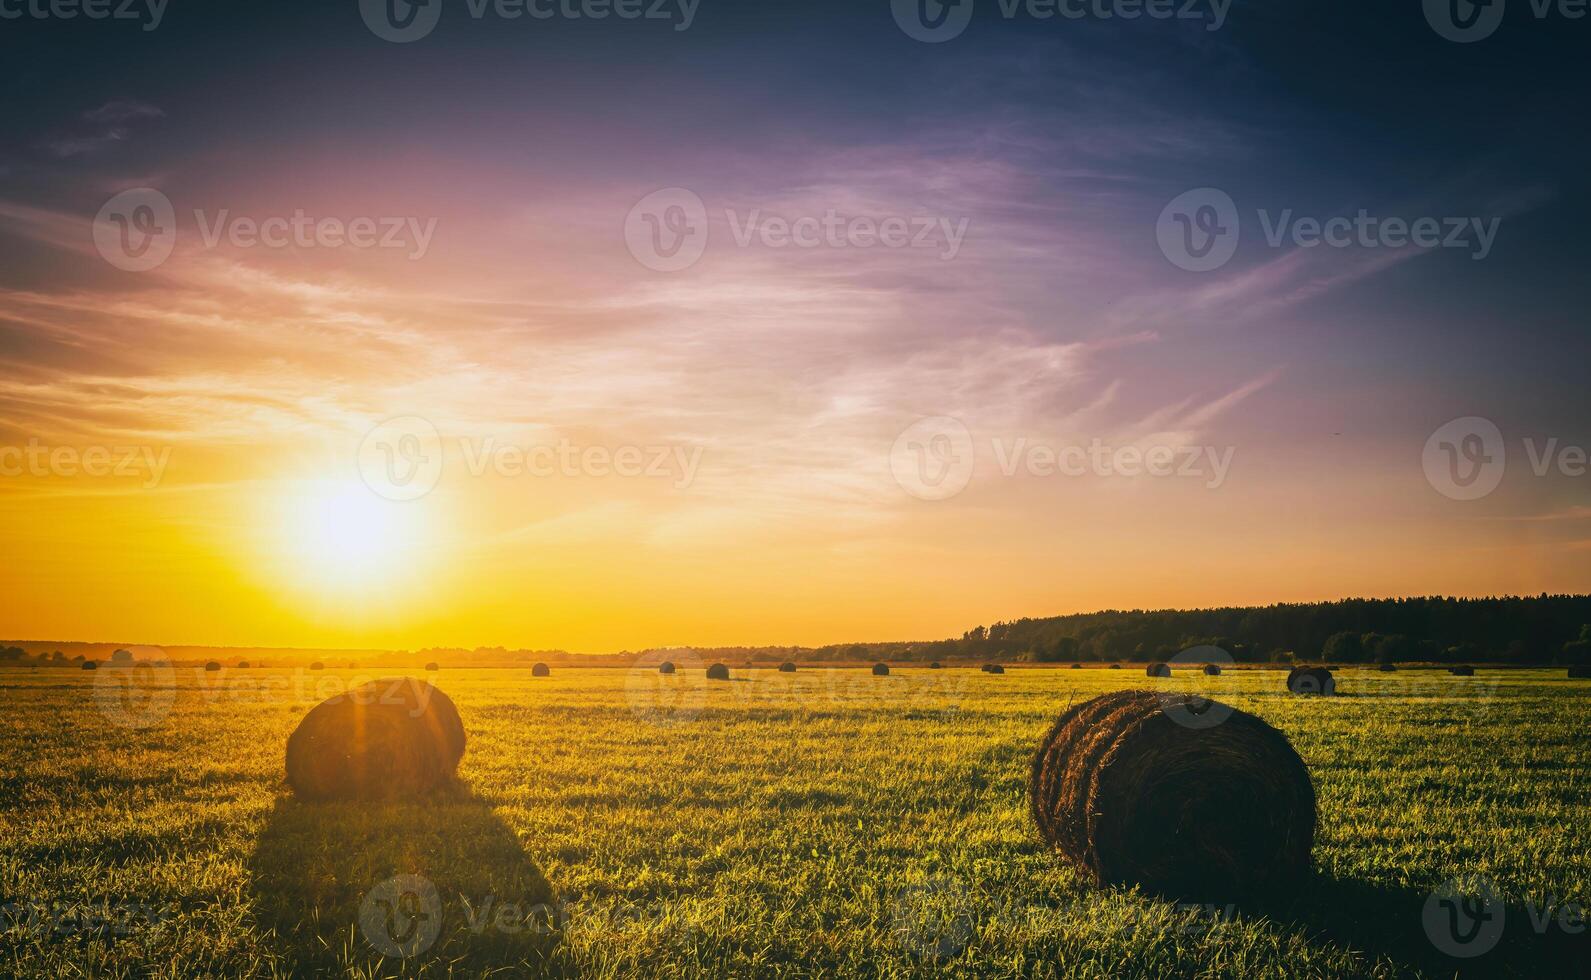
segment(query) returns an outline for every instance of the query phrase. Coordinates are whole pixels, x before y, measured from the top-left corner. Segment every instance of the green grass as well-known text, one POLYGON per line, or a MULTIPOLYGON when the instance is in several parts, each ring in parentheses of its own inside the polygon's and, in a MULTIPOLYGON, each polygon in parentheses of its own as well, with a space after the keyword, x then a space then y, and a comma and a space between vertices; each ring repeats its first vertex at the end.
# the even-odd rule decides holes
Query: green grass
POLYGON ((1342 671, 1338 699, 1288 697, 1276 672, 1240 671, 1151 682, 1138 670, 898 669, 878 679, 863 669, 735 670, 736 681, 708 683, 697 668, 666 679, 647 671, 555 669, 545 680, 512 670, 452 670, 429 676, 457 702, 470 736, 459 789, 422 805, 309 807, 292 800, 281 778, 284 740, 307 707, 364 673, 175 669, 151 728, 120 728, 108 671, 0 670, 0 889, 10 921, 0 921, 0 976, 350 975, 823 976, 1245 977, 1539 974, 1566 938, 1560 925, 1537 937, 1522 904, 1591 904, 1591 749, 1586 722, 1591 683, 1567 681, 1561 671, 1484 671, 1468 680, 1428 671, 1342 671), (1128 892, 1089 889, 1038 842, 1026 810, 1026 769, 1037 740, 1065 705, 1111 689, 1152 685, 1209 692, 1285 731, 1311 769, 1319 797, 1318 875, 1286 903, 1216 916, 1128 892), (1503 945, 1477 962, 1446 958, 1427 940, 1420 913, 1431 890, 1463 874, 1489 877, 1510 903, 1503 945), (421 874, 436 886, 439 936, 420 956, 381 955, 358 925, 360 904, 375 885, 397 874, 421 874))

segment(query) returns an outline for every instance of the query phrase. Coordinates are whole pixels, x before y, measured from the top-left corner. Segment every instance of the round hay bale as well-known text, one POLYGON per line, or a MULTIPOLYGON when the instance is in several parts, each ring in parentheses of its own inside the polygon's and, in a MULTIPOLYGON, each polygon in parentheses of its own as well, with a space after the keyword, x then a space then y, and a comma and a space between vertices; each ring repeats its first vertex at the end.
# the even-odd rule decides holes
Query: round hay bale
POLYGON ((797 665, 792 662, 785 662, 778 667, 779 672, 786 673, 797 672, 797 665))
POLYGON ((1216 664, 1205 664, 1203 667, 1203 673, 1208 676, 1217 676, 1221 675, 1223 671, 1222 667, 1216 664))
POLYGON ((707 678, 714 680, 729 680, 730 676, 728 667, 721 663, 717 663, 710 666, 707 671, 707 678))
POLYGON ((98 666, 97 662, 90 660, 85 660, 82 665, 82 670, 97 670, 98 666))
POLYGON ((204 666, 204 670, 207 672, 218 672, 222 669, 222 665, 218 661, 210 660, 204 666))
POLYGON ((550 676, 550 668, 544 663, 537 663, 532 666, 531 675, 534 677, 546 677, 550 676))
POLYGON ((1001 665, 993 664, 987 666, 985 669, 987 673, 998 675, 1003 675, 1005 672, 1005 668, 1001 665))
POLYGON ((875 664, 872 668, 872 674, 875 676, 888 676, 891 670, 887 664, 881 662, 875 664))
POLYGON ((1146 669, 1146 676, 1157 678, 1168 678, 1172 676, 1170 666, 1163 662, 1156 662, 1148 665, 1146 669))
POLYGON ((659 665, 659 674, 673 674, 677 671, 674 663, 670 661, 665 661, 659 665))
POLYGON ((1567 676, 1572 679, 1591 679, 1591 665, 1572 665, 1567 668, 1567 676))
POLYGON ((424 668, 427 672, 435 672, 439 671, 439 664, 435 662, 428 662, 424 668))
POLYGON ((1137 885, 1154 894, 1229 900, 1264 893, 1308 870, 1316 825, 1316 799, 1308 770, 1285 736, 1255 716, 1193 695, 1122 691, 1097 697, 1064 711, 1041 743, 1033 761, 1029 786, 1030 810, 1043 839, 1097 885, 1137 885), (1219 722, 1202 727, 1191 722, 1216 707, 1224 714, 1219 722))
POLYGON ((1381 672, 1395 672, 1399 669, 1394 663, 1387 663, 1379 665, 1378 670, 1381 672))
POLYGON ((1070 669, 1074 669, 1075 670, 1079 669, 1083 669, 1082 664, 1080 663, 1074 663, 1070 665, 1070 669))
POLYGON ((1450 674, 1454 676, 1462 676, 1466 677, 1475 676, 1475 667, 1467 665, 1461 665, 1450 668, 1450 674))
POLYGON ((1290 671, 1286 682, 1288 690, 1293 694, 1302 695, 1316 694, 1326 696, 1335 695, 1335 681, 1331 671, 1323 667, 1300 667, 1294 668, 1290 671))
POLYGON ((119 649, 113 652, 109 662, 113 665, 127 665, 133 663, 134 657, 131 651, 124 649, 119 649))
POLYGON ((324 664, 317 660, 310 665, 309 670, 316 671, 324 670, 325 668, 324 664))
POLYGON ((249 661, 244 660, 238 662, 237 667, 240 669, 249 669, 251 665, 249 661))
POLYGON ((296 795, 308 801, 412 799, 452 779, 465 748, 465 733, 456 708, 449 698, 427 682, 405 677, 372 681, 327 700, 307 712, 286 743, 286 776, 296 795))
POLYGON ((929 664, 929 669, 935 669, 933 670, 943 669, 942 665, 939 661, 934 661, 929 664))
POLYGON ((1108 669, 1117 670, 1121 669, 1121 664, 1117 663, 1110 664, 1108 669))

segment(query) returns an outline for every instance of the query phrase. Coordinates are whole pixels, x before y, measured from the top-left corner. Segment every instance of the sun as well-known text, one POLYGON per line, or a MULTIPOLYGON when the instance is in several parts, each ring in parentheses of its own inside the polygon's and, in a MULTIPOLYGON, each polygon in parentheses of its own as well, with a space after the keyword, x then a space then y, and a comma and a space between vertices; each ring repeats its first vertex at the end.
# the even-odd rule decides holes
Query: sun
POLYGON ((424 541, 421 509, 411 503, 386 500, 359 483, 331 481, 302 481, 284 488, 279 498, 280 515, 276 523, 280 557, 286 561, 292 579, 341 593, 364 593, 390 584, 418 562, 424 541))

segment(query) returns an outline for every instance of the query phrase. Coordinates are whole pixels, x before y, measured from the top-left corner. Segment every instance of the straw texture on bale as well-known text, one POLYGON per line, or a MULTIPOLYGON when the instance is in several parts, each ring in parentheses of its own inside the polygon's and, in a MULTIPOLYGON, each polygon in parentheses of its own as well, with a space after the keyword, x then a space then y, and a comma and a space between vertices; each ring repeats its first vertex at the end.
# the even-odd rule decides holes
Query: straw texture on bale
POLYGON ((533 677, 546 677, 550 675, 550 668, 544 663, 538 663, 532 666, 531 673, 533 677))
POLYGON ((673 674, 676 672, 676 668, 673 662, 666 661, 660 664, 659 669, 659 674, 673 674))
POLYGON ((1137 885, 1159 895, 1229 901, 1264 893, 1308 870, 1316 825, 1315 793, 1307 769, 1284 735, 1255 716, 1191 695, 1125 691, 1095 697, 1064 712, 1041 743, 1033 761, 1029 786, 1030 810, 1043 839, 1096 885, 1137 885), (1189 723, 1215 708, 1230 715, 1205 728, 1189 723))
POLYGON ((872 668, 872 674, 875 676, 886 676, 890 674, 890 669, 888 665, 884 663, 876 663, 872 668))
POLYGON ((710 665, 707 671, 707 678, 715 680, 729 680, 730 676, 728 667, 721 663, 710 665))
POLYGON ((1294 694, 1316 694, 1330 696, 1335 694, 1335 681, 1331 671, 1323 667, 1295 667, 1290 671, 1286 681, 1288 690, 1294 694))
POLYGON ((797 666, 792 661, 784 663, 778 668, 779 672, 787 673, 796 672, 797 666))
POLYGON ((287 778, 296 795, 307 801, 368 801, 413 799, 451 779, 465 749, 465 734, 460 717, 451 699, 428 683, 411 678, 387 678, 367 683, 317 705, 306 714, 288 740, 286 751, 287 778))
POLYGON ((1150 677, 1163 678, 1168 678, 1172 676, 1170 667, 1166 663, 1160 662, 1148 664, 1146 671, 1146 675, 1150 677))
POLYGON ((1450 674, 1457 676, 1475 676, 1475 670, 1474 666, 1462 665, 1450 668, 1450 674))
POLYGON ((1206 664, 1203 668, 1203 674, 1211 676, 1217 676, 1222 674, 1222 669, 1219 665, 1213 664, 1206 664))

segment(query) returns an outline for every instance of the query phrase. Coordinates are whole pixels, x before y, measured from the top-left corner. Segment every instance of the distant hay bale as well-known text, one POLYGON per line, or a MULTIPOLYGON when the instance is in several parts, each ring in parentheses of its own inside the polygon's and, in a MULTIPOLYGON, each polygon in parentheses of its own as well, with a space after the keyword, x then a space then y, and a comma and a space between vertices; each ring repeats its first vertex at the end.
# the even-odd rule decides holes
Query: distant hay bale
POLYGON ((135 658, 132 652, 126 649, 119 649, 113 652, 109 662, 113 665, 124 665, 131 664, 135 658))
POLYGON ((779 666, 778 671, 784 673, 791 673, 797 671, 797 665, 792 662, 785 662, 779 666))
POLYGON ((1327 667, 1305 667, 1301 666, 1291 669, 1286 682, 1289 692, 1298 695, 1316 695, 1331 696, 1335 694, 1335 682, 1333 674, 1327 667))
POLYGON ((929 669, 935 669, 933 670, 943 669, 942 665, 939 661, 934 661, 929 664, 929 669))
POLYGON ((1075 670, 1079 669, 1083 669, 1082 664, 1080 663, 1074 663, 1070 665, 1070 669, 1074 669, 1075 670))
POLYGON ((1572 665, 1567 668, 1567 676, 1572 679, 1591 679, 1591 665, 1572 665))
POLYGON ((1378 670, 1381 672, 1396 672, 1398 669, 1397 665, 1392 663, 1386 663, 1379 665, 1378 670))
POLYGON ((237 667, 240 669, 250 669, 250 662, 245 660, 238 662, 237 667))
POLYGON ((452 779, 464 751, 466 735, 454 702, 429 683, 411 678, 389 678, 370 682, 325 701, 306 713, 288 740, 286 750, 287 779, 297 796, 308 801, 349 800, 402 800, 416 797, 452 779))
POLYGON ((1223 672, 1222 667, 1216 664, 1205 664, 1203 667, 1203 673, 1208 676, 1219 676, 1223 672))
POLYGON ((1285 736, 1255 716, 1194 695, 1123 691, 1099 696, 1065 711, 1041 742, 1033 761, 1029 785, 1030 811, 1044 840, 1097 885, 1137 885, 1157 895, 1216 898, 1223 901, 1262 894, 1299 876, 1309 868, 1316 824, 1316 799, 1308 770, 1285 736), (1219 723, 1202 726, 1192 722, 1214 707, 1227 714, 1219 723))
POLYGON ((984 668, 985 672, 997 675, 1002 675, 1005 673, 1005 669, 1002 665, 992 664, 984 668))
POLYGON ((721 663, 717 663, 710 666, 707 671, 707 678, 713 680, 729 680, 730 676, 728 667, 721 663))
POLYGON ((1463 677, 1475 676, 1475 667, 1467 665, 1461 665, 1450 668, 1450 674, 1454 676, 1465 676, 1463 677))
POLYGON ((1161 662, 1156 662, 1148 665, 1146 669, 1146 675, 1150 677, 1159 678, 1168 678, 1172 676, 1171 670, 1168 664, 1161 662))
POLYGON ((875 664, 872 668, 872 674, 875 676, 888 676, 891 670, 887 664, 881 662, 875 664))
POLYGON ((659 666, 659 674, 673 674, 677 671, 674 663, 670 661, 664 661, 659 666))
POLYGON ((543 663, 535 663, 531 670, 532 677, 546 677, 550 676, 550 670, 547 664, 543 663))
POLYGON ((1121 664, 1117 663, 1110 664, 1108 669, 1117 670, 1122 669, 1121 664))
POLYGON ((428 672, 435 672, 439 671, 439 664, 435 662, 430 662, 425 665, 424 669, 428 672))
POLYGON ((210 660, 204 666, 204 670, 207 672, 217 672, 222 669, 222 665, 218 661, 210 660))
POLYGON ((89 660, 85 660, 82 665, 82 670, 98 670, 98 665, 95 661, 89 660))
POLYGON ((325 665, 319 661, 314 661, 309 667, 310 670, 315 671, 325 670, 325 665))

